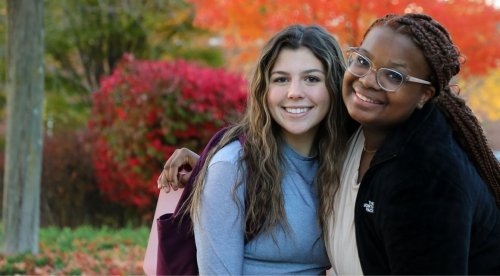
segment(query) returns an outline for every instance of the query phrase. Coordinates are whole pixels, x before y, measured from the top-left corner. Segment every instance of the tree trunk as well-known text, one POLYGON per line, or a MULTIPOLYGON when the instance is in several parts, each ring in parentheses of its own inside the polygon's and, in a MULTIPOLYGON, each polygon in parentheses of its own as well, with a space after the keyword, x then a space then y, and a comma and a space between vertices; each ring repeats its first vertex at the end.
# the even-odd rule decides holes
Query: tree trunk
POLYGON ((3 234, 2 249, 4 253, 9 254, 25 252, 38 253, 38 240, 40 209, 41 160, 43 139, 42 132, 42 116, 44 85, 43 55, 44 51, 43 24, 43 0, 7 0, 7 123, 3 209, 3 234))

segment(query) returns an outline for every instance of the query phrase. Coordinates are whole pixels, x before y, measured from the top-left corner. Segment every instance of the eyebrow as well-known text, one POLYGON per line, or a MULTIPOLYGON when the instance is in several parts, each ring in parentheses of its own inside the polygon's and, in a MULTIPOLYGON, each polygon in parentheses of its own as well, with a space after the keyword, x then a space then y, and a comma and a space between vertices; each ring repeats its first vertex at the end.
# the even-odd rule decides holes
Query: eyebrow
MULTIPOLYGON (((322 74, 324 75, 326 74, 322 71, 324 70, 316 69, 307 69, 309 70, 302 71, 301 74, 306 74, 313 73, 317 72, 322 74)), ((271 75, 275 74, 279 74, 286 75, 290 74, 289 72, 283 71, 273 71, 272 70, 271 75)))
POLYGON ((408 69, 407 65, 404 63, 392 62, 391 60, 391 68, 397 68, 408 69))
MULTIPOLYGON (((391 60, 390 63, 390 67, 388 66, 383 66, 381 67, 386 67, 396 69, 394 68, 408 69, 407 64, 402 62, 395 62, 391 60)), ((372 55, 367 51, 362 48, 358 48, 360 52, 368 58, 369 58, 372 63, 373 63, 372 57, 371 57, 372 55)), ((378 65, 377 68, 379 67, 378 65)))

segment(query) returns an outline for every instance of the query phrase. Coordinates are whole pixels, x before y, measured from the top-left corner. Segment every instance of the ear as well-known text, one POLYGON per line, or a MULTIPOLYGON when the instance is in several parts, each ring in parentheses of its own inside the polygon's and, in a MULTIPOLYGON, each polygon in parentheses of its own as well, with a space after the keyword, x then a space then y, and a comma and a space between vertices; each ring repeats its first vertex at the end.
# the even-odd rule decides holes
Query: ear
POLYGON ((420 100, 417 106, 418 109, 421 109, 429 100, 433 98, 436 92, 435 89, 435 87, 430 85, 425 85, 427 86, 424 86, 422 95, 421 96, 420 100))

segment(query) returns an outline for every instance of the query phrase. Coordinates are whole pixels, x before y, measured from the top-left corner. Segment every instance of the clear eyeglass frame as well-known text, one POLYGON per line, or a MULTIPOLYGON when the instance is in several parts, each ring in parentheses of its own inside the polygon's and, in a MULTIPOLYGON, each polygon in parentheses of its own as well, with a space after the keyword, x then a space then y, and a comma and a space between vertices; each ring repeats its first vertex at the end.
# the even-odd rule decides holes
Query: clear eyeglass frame
POLYGON ((349 52, 347 70, 354 75, 361 78, 367 76, 371 71, 375 72, 377 84, 384 90, 388 92, 396 92, 404 83, 409 82, 419 83, 421 84, 430 85, 432 84, 428 81, 405 74, 393 69, 381 67, 382 68, 376 68, 371 60, 365 56, 358 52, 360 48, 352 47, 347 50, 348 54, 349 52), (367 64, 360 64, 364 62, 367 64))

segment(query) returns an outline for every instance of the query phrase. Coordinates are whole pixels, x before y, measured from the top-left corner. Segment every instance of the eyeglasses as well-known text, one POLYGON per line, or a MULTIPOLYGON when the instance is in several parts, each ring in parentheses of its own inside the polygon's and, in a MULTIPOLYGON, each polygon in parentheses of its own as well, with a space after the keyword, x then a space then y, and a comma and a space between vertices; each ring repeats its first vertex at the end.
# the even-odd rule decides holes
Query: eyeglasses
POLYGON ((367 75, 373 70, 376 74, 376 80, 379 86, 384 90, 388 92, 394 92, 398 90, 405 82, 411 82, 424 84, 428 85, 432 84, 428 81, 424 80, 414 77, 408 75, 392 69, 386 68, 375 68, 371 60, 358 52, 358 48, 349 48, 348 50, 349 54, 348 59, 348 66, 347 70, 354 75, 361 78, 367 75))

